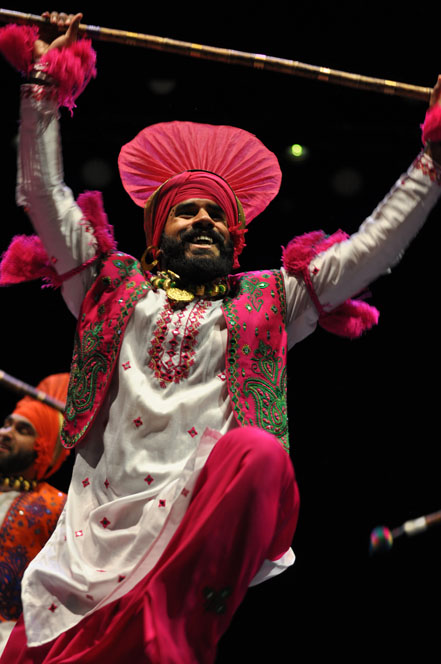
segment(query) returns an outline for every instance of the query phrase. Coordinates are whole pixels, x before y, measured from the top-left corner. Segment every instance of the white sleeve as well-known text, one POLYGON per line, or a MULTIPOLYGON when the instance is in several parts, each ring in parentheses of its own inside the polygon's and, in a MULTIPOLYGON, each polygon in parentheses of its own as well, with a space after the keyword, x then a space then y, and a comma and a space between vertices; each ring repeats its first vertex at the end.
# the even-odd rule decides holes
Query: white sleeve
MULTIPOLYGON (((94 255, 96 250, 93 236, 84 221, 82 212, 75 202, 72 192, 64 183, 57 105, 55 100, 39 85, 22 85, 21 96, 21 113, 18 162, 18 176, 16 194, 17 204, 25 208, 37 233, 40 237, 58 274, 62 274, 80 265, 94 255)), ((93 269, 88 268, 65 282, 62 289, 63 295, 67 305, 74 315, 78 316, 84 293, 91 284, 94 274, 93 269)))
MULTIPOLYGON (((361 291, 400 260, 404 251, 422 226, 439 197, 441 192, 441 171, 427 155, 421 154, 406 173, 400 177, 390 192, 354 234, 345 241, 336 244, 317 256, 310 264, 309 271, 314 289, 324 309, 329 311, 361 291)), ((315 330, 318 315, 302 281, 282 271, 285 281, 288 306, 288 335, 290 347, 315 330)))

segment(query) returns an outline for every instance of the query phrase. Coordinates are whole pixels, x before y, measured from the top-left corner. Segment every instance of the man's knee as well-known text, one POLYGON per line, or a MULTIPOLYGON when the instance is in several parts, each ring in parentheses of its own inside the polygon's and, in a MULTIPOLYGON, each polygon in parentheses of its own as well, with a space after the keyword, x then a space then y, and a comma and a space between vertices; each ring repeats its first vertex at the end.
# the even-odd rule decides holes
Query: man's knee
POLYGON ((231 431, 222 438, 218 444, 222 442, 226 446, 236 453, 240 455, 253 471, 272 476, 276 473, 293 475, 293 470, 291 461, 288 454, 278 439, 273 435, 259 428, 250 426, 244 426, 231 431))

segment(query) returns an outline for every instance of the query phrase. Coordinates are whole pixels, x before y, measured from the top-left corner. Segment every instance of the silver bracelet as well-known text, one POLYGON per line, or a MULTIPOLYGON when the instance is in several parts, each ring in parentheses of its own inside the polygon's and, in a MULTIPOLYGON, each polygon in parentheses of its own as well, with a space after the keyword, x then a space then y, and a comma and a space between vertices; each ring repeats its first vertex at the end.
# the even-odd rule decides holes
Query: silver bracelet
POLYGON ((55 79, 44 71, 45 65, 40 65, 36 63, 33 68, 29 75, 27 82, 41 85, 50 86, 56 85, 55 79))

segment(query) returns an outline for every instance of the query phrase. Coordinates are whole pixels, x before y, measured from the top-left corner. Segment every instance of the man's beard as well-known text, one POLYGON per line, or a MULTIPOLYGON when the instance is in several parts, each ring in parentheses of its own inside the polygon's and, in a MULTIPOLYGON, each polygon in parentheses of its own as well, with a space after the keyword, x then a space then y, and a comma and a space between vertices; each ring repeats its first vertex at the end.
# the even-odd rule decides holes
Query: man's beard
POLYGON ((5 455, 0 458, 0 474, 4 475, 17 474, 24 472, 34 462, 37 457, 37 453, 33 450, 21 450, 16 452, 5 455))
POLYGON ((213 239, 219 250, 219 255, 214 255, 209 251, 202 250, 199 254, 195 253, 190 256, 186 256, 186 245, 202 234, 200 229, 192 229, 187 231, 178 239, 163 234, 160 245, 162 251, 161 262, 161 269, 168 269, 174 272, 185 282, 189 284, 205 284, 218 278, 227 276, 232 270, 234 258, 234 247, 232 241, 225 242, 222 236, 214 230, 204 229, 203 234, 213 239))

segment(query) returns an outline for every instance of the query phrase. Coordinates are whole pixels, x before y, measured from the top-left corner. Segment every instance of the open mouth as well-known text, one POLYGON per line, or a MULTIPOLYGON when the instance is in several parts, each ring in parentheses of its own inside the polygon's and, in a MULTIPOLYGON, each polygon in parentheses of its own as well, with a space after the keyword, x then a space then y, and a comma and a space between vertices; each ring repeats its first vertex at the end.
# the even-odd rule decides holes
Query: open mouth
POLYGON ((190 244, 201 246, 211 246, 215 243, 213 239, 207 235, 198 235, 189 241, 189 245, 190 244))

